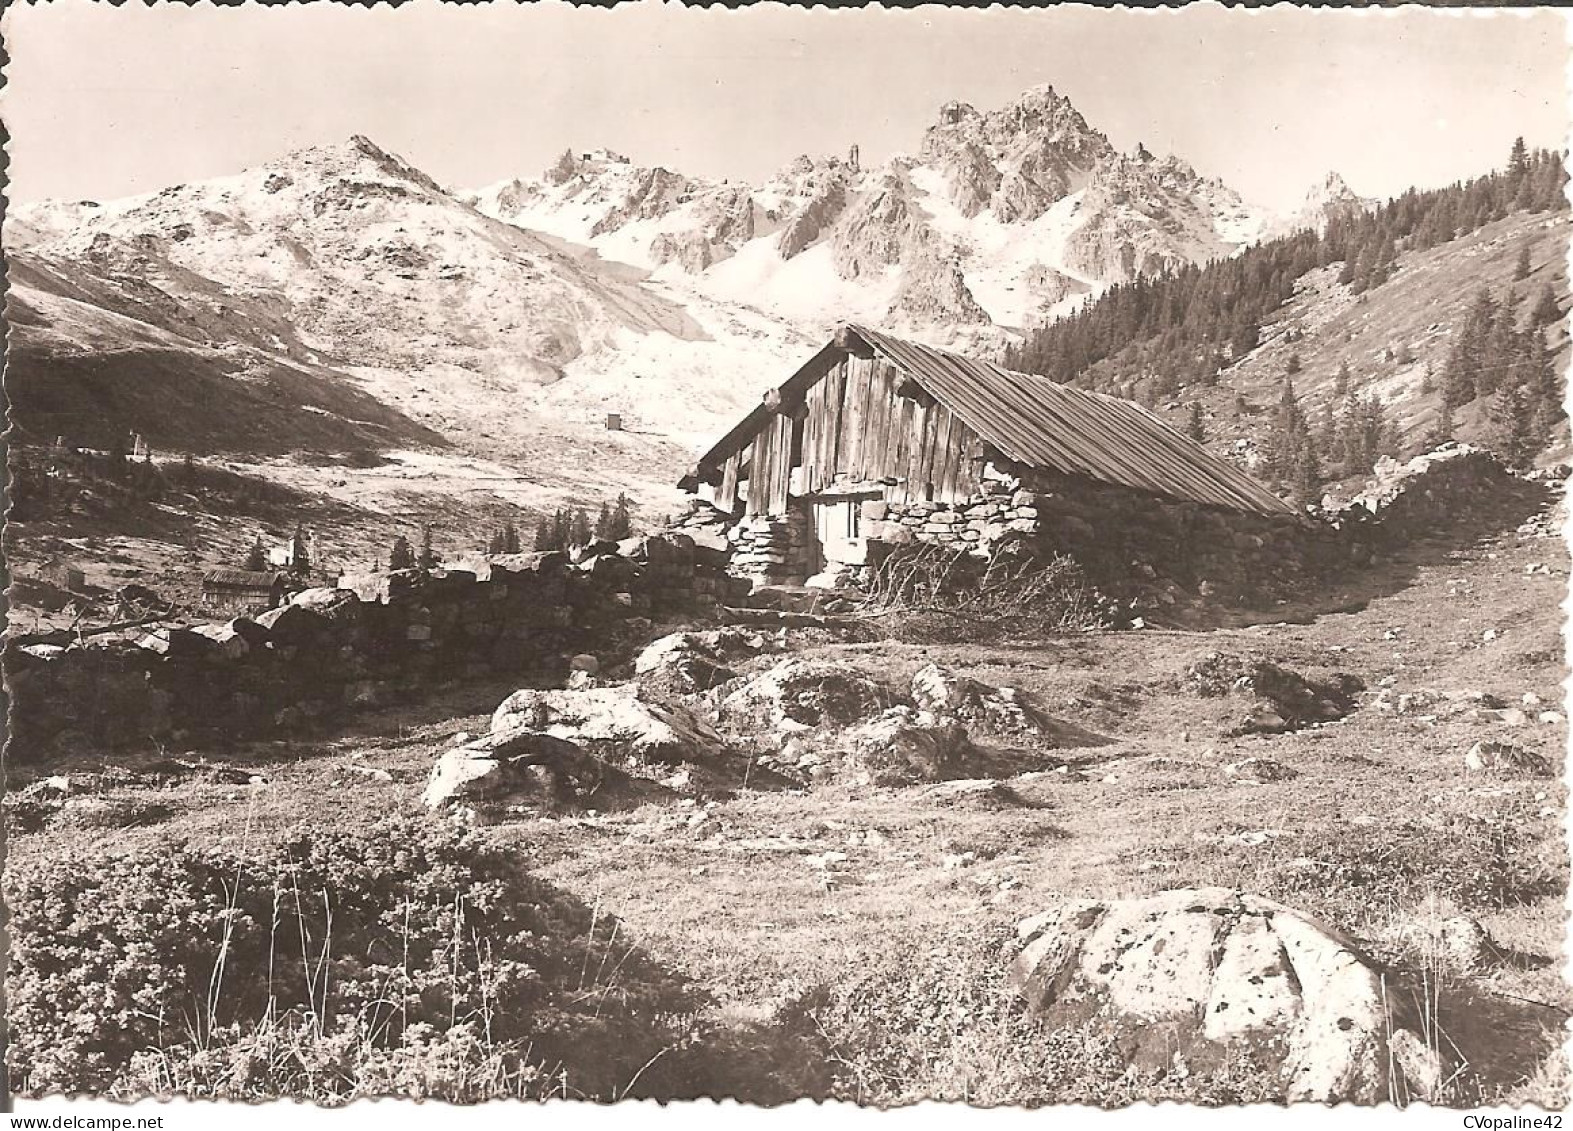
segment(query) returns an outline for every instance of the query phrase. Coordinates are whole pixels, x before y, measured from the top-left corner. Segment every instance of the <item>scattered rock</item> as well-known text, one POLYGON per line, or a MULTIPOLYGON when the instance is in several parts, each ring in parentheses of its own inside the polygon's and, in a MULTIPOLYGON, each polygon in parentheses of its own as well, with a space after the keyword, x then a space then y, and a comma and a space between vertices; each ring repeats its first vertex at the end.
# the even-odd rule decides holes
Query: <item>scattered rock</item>
POLYGON ((965 726, 953 718, 941 718, 906 707, 894 707, 876 719, 848 729, 836 740, 846 768, 861 779, 879 786, 898 786, 965 776, 972 768, 974 749, 965 726))
POLYGON ((920 710, 939 716, 951 716, 999 734, 1041 734, 1046 720, 1022 693, 1011 687, 994 687, 934 664, 929 664, 915 673, 911 685, 912 698, 920 710))
POLYGON ((1299 776, 1299 772, 1286 764, 1268 758, 1252 757, 1226 765, 1223 769, 1224 774, 1234 780, 1262 784, 1291 780, 1299 776))
POLYGON ((341 768, 371 780, 390 782, 394 780, 392 775, 388 770, 376 767, 372 767, 353 763, 347 763, 341 768))
POLYGON ((507 698, 494 713, 491 727, 493 735, 518 731, 537 731, 556 738, 576 742, 604 762, 624 761, 637 765, 709 759, 719 752, 721 741, 713 729, 684 708, 659 706, 641 701, 631 686, 557 690, 522 689, 507 698))
POLYGON ((1501 963, 1502 953, 1496 942, 1479 922, 1467 916, 1455 916, 1405 924, 1398 932, 1400 938, 1421 951, 1426 958, 1438 960, 1449 970, 1461 974, 1479 973, 1501 963))
POLYGON ((435 809, 456 804, 529 797, 556 804, 582 802, 595 794, 606 780, 609 769, 572 742, 536 731, 519 730, 486 736, 442 754, 429 777, 422 799, 427 807, 435 809))
POLYGON ((721 700, 718 713, 721 722, 737 730, 756 736, 774 736, 779 742, 792 732, 824 727, 842 727, 861 721, 881 711, 893 698, 885 688, 861 673, 832 662, 789 658, 748 681, 721 700))
POLYGON ((1465 764, 1468 770, 1475 772, 1489 771, 1517 776, 1550 777, 1553 773, 1551 765, 1547 759, 1536 752, 1509 742, 1494 740, 1484 740, 1474 744, 1465 754, 1465 764))
POLYGON ((732 665, 750 656, 774 649, 776 642, 762 634, 736 628, 726 628, 712 631, 674 633, 656 640, 643 649, 634 662, 635 674, 644 690, 670 693, 680 697, 705 692, 737 677, 732 665))
POLYGON ((1092 1024, 1111 1031, 1133 1064, 1172 1071, 1181 1061, 1190 1070, 1221 1065, 1243 1052, 1263 1066, 1280 1071, 1287 1101, 1378 1103, 1439 1078, 1439 1060, 1415 1034, 1417 1026, 1404 1001, 1365 955, 1320 923, 1279 903, 1233 889, 1179 889, 1133 900, 1075 900, 1021 922, 1017 930, 1021 948, 1008 973, 1010 987, 1053 1026, 1092 1024))

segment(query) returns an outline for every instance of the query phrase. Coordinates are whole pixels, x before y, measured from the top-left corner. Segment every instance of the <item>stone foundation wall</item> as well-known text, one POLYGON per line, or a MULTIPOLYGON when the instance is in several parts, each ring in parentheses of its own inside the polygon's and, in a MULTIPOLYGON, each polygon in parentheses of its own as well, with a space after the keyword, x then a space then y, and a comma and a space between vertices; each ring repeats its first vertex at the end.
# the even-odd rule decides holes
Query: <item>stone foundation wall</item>
POLYGON ((697 548, 691 538, 675 535, 594 545, 577 563, 560 553, 497 556, 471 570, 393 573, 344 578, 337 589, 312 589, 296 594, 289 603, 254 618, 93 638, 73 645, 10 645, 4 655, 12 723, 9 756, 24 763, 56 753, 83 752, 159 742, 166 746, 200 738, 238 739, 282 733, 333 713, 417 699, 434 687, 511 672, 560 677, 579 651, 609 657, 646 640, 655 619, 694 616, 745 593, 749 585, 724 573, 725 553, 697 548))
POLYGON ((786 517, 748 516, 728 530, 728 538, 733 547, 729 571, 756 584, 802 584, 816 569, 816 556, 811 518, 804 504, 797 504, 786 517))
POLYGON ((1466 520, 1488 517, 1527 486, 1484 450, 1453 444, 1400 465, 1390 459, 1378 467, 1369 491, 1326 515, 1260 515, 1170 500, 1098 482, 1035 471, 1008 472, 987 466, 976 493, 958 505, 865 503, 870 536, 887 545, 924 542, 991 553, 1005 541, 1020 541, 1041 554, 1061 553, 1075 560, 1096 587, 1139 608, 1201 607, 1264 608, 1305 598, 1308 584, 1326 584, 1351 575, 1394 547, 1466 520))

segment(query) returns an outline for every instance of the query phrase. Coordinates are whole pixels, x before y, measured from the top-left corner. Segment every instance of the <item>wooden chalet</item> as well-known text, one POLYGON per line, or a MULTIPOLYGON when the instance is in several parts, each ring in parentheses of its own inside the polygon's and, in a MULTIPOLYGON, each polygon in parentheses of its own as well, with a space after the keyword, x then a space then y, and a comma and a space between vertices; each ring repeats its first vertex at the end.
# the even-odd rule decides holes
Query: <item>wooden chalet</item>
POLYGON ((858 325, 844 325, 831 341, 706 452, 682 485, 739 519, 740 527, 799 521, 807 530, 782 539, 782 548, 803 544, 810 571, 829 562, 861 562, 871 514, 900 514, 903 507, 961 509, 979 498, 989 475, 1092 481, 1163 499, 1273 516, 1293 514, 1292 508, 1236 466, 1214 455, 1133 403, 901 339, 858 325))
POLYGON ((202 598, 204 607, 217 612, 242 613, 261 612, 282 605, 287 589, 287 578, 283 572, 218 569, 207 572, 202 579, 202 598))

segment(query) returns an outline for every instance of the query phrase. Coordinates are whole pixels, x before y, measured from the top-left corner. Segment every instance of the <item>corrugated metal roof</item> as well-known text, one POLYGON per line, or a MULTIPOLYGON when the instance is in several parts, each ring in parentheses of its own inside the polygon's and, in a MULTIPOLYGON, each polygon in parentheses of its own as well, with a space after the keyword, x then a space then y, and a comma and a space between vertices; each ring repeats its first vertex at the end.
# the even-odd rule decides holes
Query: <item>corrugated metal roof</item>
POLYGON ((1293 508, 1243 471, 1211 453, 1132 402, 1010 370, 991 362, 971 359, 930 346, 906 341, 854 324, 850 328, 876 351, 908 374, 1009 459, 1019 463, 1092 478, 1156 494, 1258 513, 1295 513, 1293 508))
POLYGON ((276 573, 230 569, 218 569, 206 572, 202 579, 204 584, 239 589, 256 590, 260 592, 267 592, 281 575, 276 573))

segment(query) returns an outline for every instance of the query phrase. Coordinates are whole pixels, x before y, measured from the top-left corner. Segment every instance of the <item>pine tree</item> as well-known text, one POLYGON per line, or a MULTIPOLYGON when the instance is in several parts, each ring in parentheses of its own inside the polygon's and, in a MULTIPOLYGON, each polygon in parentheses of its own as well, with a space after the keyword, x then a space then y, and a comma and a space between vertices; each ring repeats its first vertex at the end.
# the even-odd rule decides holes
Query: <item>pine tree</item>
POLYGON ((587 512, 581 507, 574 511, 571 520, 568 539, 568 545, 581 547, 589 544, 592 537, 592 529, 587 512))
POLYGON ((1508 466, 1517 469, 1528 468, 1534 453, 1531 417, 1528 404, 1522 390, 1515 385, 1500 389, 1493 401, 1490 416, 1490 443, 1508 466))
POLYGON ((1507 176, 1511 184, 1516 188, 1517 184, 1527 177, 1529 170, 1528 154, 1523 137, 1519 136, 1514 141, 1511 149, 1507 171, 1507 176))
POLYGON ((1290 377, 1296 376, 1301 372, 1302 366, 1302 361, 1298 351, 1292 351, 1289 357, 1286 366, 1286 375, 1290 377))
POLYGON ((1424 395, 1429 395, 1435 391, 1434 367, 1428 359, 1420 385, 1420 392, 1424 395))
POLYGON ((1538 329, 1559 322, 1562 316, 1552 285, 1548 283, 1541 288, 1538 300, 1531 314, 1531 326, 1538 329))
POLYGON ((1474 400, 1481 392, 1481 373, 1493 327, 1497 319, 1497 306, 1488 289, 1482 289, 1477 295, 1458 333, 1443 370, 1443 395, 1449 405, 1456 408, 1474 400))
POLYGON ((503 531, 503 553, 510 555, 522 553, 522 547, 519 532, 511 518, 505 524, 503 531))
POLYGON ((123 434, 117 433, 114 438, 108 456, 108 469, 110 477, 115 480, 123 480, 126 476, 128 465, 126 441, 123 434))
POLYGON ((260 534, 255 539, 248 551, 244 564, 245 570, 253 572, 261 572, 266 570, 268 566, 266 550, 260 534))
POLYGON ((496 556, 504 553, 504 536, 502 530, 498 529, 493 531, 488 544, 488 548, 487 552, 489 556, 496 556))
POLYGON ((188 452, 183 457, 181 473, 182 484, 188 488, 194 486, 196 481, 196 469, 192 454, 188 452))
POLYGON ((632 503, 625 493, 620 493, 612 513, 608 536, 611 540, 618 541, 629 538, 633 535, 633 527, 631 511, 632 503))
POLYGON ((553 522, 543 515, 538 522, 534 538, 533 549, 537 552, 543 552, 560 549, 555 540, 555 530, 553 522))
POLYGON ((291 542, 290 548, 291 572, 298 576, 305 576, 309 574, 313 564, 310 559, 306 541, 301 524, 297 523, 291 542))
POLYGON ((1515 282, 1526 280, 1531 273, 1530 250, 1527 244, 1521 247, 1515 266, 1512 278, 1515 282))
POLYGON ((1346 361, 1341 361, 1335 377, 1334 387, 1333 391, 1335 396, 1341 398, 1345 397, 1349 393, 1351 375, 1346 361))
POLYGON ((598 540, 604 540, 608 539, 611 523, 611 511, 608 503, 603 500, 600 505, 599 513, 594 525, 594 537, 598 540))
POLYGON ((1200 403, 1192 401, 1189 408, 1185 433, 1189 438, 1199 444, 1205 442, 1206 438, 1203 419, 1203 412, 1200 403))
POLYGON ((1325 483, 1323 473, 1314 443, 1307 432, 1298 450, 1290 484, 1292 496, 1300 506, 1320 503, 1325 483))
POLYGON ((1422 442, 1425 451, 1433 450, 1453 440, 1455 427, 1452 405, 1445 396, 1440 403, 1438 417, 1422 442))
POLYGON ((422 572, 429 572, 439 564, 439 559, 433 548, 432 537, 432 528, 430 524, 424 524, 422 534, 421 547, 417 561, 417 568, 422 572))
POLYGON ((391 548, 388 566, 390 571, 401 571, 415 568, 416 562, 415 556, 409 542, 402 534, 395 538, 391 548))

